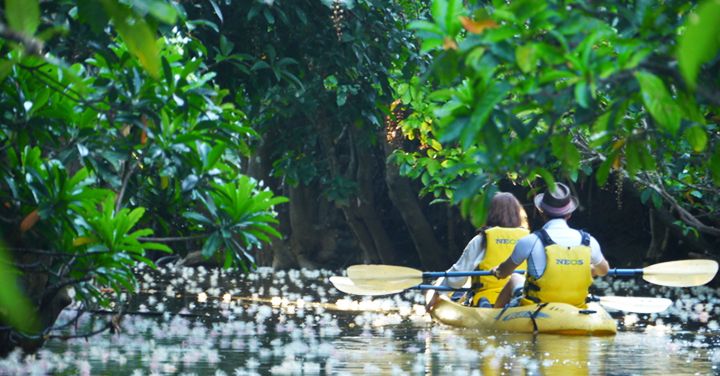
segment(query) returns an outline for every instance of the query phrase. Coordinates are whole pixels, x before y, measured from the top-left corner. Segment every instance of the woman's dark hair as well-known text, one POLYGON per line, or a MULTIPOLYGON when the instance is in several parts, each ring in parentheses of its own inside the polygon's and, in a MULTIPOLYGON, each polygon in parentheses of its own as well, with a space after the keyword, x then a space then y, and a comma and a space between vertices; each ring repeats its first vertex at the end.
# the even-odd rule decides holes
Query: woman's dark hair
POLYGON ((526 212, 518 200, 513 194, 506 192, 497 192, 491 201, 485 228, 498 226, 499 227, 521 227, 528 228, 528 221, 526 212))

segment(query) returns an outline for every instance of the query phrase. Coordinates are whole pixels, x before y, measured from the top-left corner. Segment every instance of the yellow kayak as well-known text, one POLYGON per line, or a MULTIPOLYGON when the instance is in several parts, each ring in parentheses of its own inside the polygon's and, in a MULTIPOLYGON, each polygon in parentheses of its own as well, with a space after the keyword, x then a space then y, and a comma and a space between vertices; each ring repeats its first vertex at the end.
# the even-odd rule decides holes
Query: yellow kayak
POLYGON ((581 309, 565 303, 549 303, 543 306, 535 305, 512 307, 506 309, 494 308, 481 308, 462 305, 450 300, 446 295, 441 295, 430 314, 436 321, 452 326, 514 332, 533 333, 533 332, 572 335, 608 336, 616 334, 618 324, 598 303, 588 303, 587 309, 581 309))

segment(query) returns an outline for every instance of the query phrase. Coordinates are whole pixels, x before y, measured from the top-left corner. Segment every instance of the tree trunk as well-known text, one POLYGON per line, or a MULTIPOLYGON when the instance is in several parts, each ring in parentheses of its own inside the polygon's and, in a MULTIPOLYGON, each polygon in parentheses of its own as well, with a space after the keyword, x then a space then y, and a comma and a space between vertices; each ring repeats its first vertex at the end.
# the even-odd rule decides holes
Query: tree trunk
POLYGON ((658 221, 655 217, 655 210, 650 209, 648 214, 649 218, 651 241, 644 259, 650 264, 657 263, 662 257, 665 252, 669 234, 669 229, 660 223, 658 221))
MULTIPOLYGON (((20 284, 32 305, 36 307, 36 317, 27 319, 36 321, 41 332, 21 334, 4 325, 6 323, 0 323, 0 357, 4 357, 16 347, 20 347, 27 353, 33 353, 43 346, 46 339, 42 334, 44 330, 53 326, 61 311, 70 304, 71 300, 67 292, 67 287, 60 288, 55 291, 49 291, 47 286, 51 283, 46 272, 33 272, 27 271, 20 279, 20 284)), ((15 253, 14 258, 18 264, 28 264, 41 263, 47 267, 53 262, 52 257, 29 254, 21 254, 15 253)))
POLYGON ((332 139, 329 131, 330 127, 323 124, 317 124, 323 152, 330 166, 330 170, 333 179, 349 180, 356 183, 357 190, 355 194, 343 199, 336 200, 336 205, 341 209, 350 228, 362 252, 363 262, 372 262, 393 263, 396 259, 396 253, 392 242, 378 213, 375 201, 375 181, 373 173, 377 171, 379 154, 377 148, 367 143, 355 142, 357 130, 355 125, 348 125, 336 139, 332 139), (342 141, 346 147, 339 151, 335 145, 342 141))
POLYGON ((316 266, 309 258, 307 254, 320 248, 320 241, 317 229, 319 228, 317 214, 318 202, 318 189, 313 186, 297 185, 299 186, 289 188, 289 215, 290 231, 289 238, 290 252, 296 257, 298 267, 315 268, 316 266))
POLYGON ((417 197, 417 193, 411 186, 409 180, 400 176, 398 166, 393 163, 389 157, 394 149, 382 136, 386 158, 385 171, 385 181, 389 191, 389 195, 394 205, 399 211, 405 223, 423 268, 433 269, 446 267, 448 262, 445 251, 435 236, 433 229, 422 210, 417 197))

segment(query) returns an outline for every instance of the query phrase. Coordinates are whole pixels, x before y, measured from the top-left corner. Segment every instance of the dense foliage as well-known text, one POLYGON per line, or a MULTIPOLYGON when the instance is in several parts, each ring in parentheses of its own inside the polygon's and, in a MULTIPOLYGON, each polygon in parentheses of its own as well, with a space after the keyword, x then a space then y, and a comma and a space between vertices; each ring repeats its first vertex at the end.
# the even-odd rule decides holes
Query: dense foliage
MULTIPOLYGON (((5 0, 0 28, 0 184, 0 285, 11 286, 19 274, 26 299, 15 288, 0 289, 0 320, 18 329, 11 338, 46 339, 55 321, 51 313, 64 305, 71 290, 87 305, 123 306, 110 291, 132 291, 138 286, 131 269, 140 262, 151 266, 167 252, 196 253, 229 266, 252 267, 258 250, 272 242, 274 266, 288 248, 291 255, 276 264, 288 267, 360 261, 397 263, 416 260, 427 267, 443 267, 449 252, 455 249, 453 211, 416 200, 416 187, 397 173, 417 178, 436 200, 456 204, 479 225, 484 220, 486 204, 501 181, 512 181, 535 189, 558 180, 629 186, 641 201, 677 220, 674 225, 687 234, 720 235, 718 186, 720 182, 718 16, 718 1, 607 1, 600 5, 579 0, 463 2, 459 0, 408 1, 364 0, 231 1, 109 0, 5 0), (288 200, 271 192, 282 192, 293 200, 276 213, 275 206, 288 200)), ((0 327, 0 344, 8 342, 10 327, 0 327)))
POLYGON ((486 205, 499 180, 510 179, 536 189, 538 176, 550 185, 557 179, 577 182, 592 177, 602 186, 614 177, 618 185, 628 179, 642 202, 676 214, 676 225, 690 232, 720 235, 719 199, 720 171, 720 140, 717 123, 720 115, 720 84, 717 31, 720 6, 714 1, 695 2, 677 1, 605 1, 600 4, 583 1, 488 1, 469 6, 457 0, 433 0, 431 21, 417 20, 411 26, 422 40, 422 49, 433 56, 432 76, 396 85, 397 95, 415 111, 402 125, 406 136, 422 141, 421 151, 395 154, 407 175, 422 179, 426 190, 437 197, 463 203, 462 208, 481 223, 486 205))
MULTIPOLYGON (((54 298, 72 286, 85 305, 109 305, 123 291, 134 291, 138 285, 131 269, 140 261, 153 267, 158 252, 202 250, 204 257, 221 256, 227 266, 254 266, 253 252, 277 233, 274 206, 286 201, 243 174, 242 162, 250 151, 248 143, 257 133, 246 126, 247 116, 233 104, 243 93, 232 96, 212 82, 216 74, 207 62, 207 49, 189 34, 197 25, 187 19, 182 6, 158 0, 115 1, 68 1, 6 0, 4 14, 7 25, 1 25, 0 102, 0 219, 3 223, 1 235, 12 265, 23 273, 30 302, 42 314, 54 298), (106 295, 106 288, 119 293, 106 295)), ((2 309, 3 321, 19 321, 13 309, 2 309)), ((36 329, 49 333, 53 319, 41 320, 36 329)), ((17 297, 0 300, 3 307, 21 304, 17 297)), ((3 286, 14 278, 3 272, 3 286)))
POLYGON ((413 46, 414 38, 406 27, 408 20, 418 15, 419 4, 383 0, 327 1, 320 0, 244 2, 225 0, 193 4, 187 11, 208 26, 195 34, 208 46, 209 58, 217 65, 219 83, 229 90, 246 94, 242 104, 253 127, 261 136, 257 143, 258 152, 251 161, 254 174, 291 198, 290 204, 282 209, 284 232, 289 239, 273 248, 289 248, 292 254, 283 261, 277 256, 273 261, 285 266, 314 266, 327 263, 343 256, 337 245, 343 243, 349 258, 360 248, 364 260, 389 262, 399 255, 393 237, 403 241, 408 237, 402 232, 389 231, 398 220, 390 215, 392 204, 385 188, 384 118, 394 95, 389 84, 392 78, 407 79, 418 70, 419 56, 413 46))

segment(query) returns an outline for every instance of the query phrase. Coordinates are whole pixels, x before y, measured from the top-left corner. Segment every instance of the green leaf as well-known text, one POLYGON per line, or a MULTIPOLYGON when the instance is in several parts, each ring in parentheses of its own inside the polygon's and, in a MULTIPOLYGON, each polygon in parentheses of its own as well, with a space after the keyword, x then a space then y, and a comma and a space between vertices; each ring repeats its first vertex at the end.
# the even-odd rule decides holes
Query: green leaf
POLYGON ((461 140, 462 144, 465 149, 469 148, 474 141, 477 133, 481 131, 495 105, 501 102, 507 95, 511 87, 507 84, 503 83, 497 83, 486 88, 479 99, 470 118, 468 123, 462 133, 461 140))
POLYGON ((651 196, 651 197, 654 207, 658 209, 662 207, 662 199, 660 195, 655 192, 653 192, 651 196))
POLYGON ((617 155, 617 150, 609 155, 607 159, 601 163, 601 165, 597 168, 595 177, 598 185, 602 187, 606 184, 608 179, 611 168, 614 160, 617 155))
POLYGON ((635 176, 637 172, 640 168, 642 163, 639 153, 638 146, 634 143, 628 142, 625 146, 625 167, 627 171, 630 176, 635 176))
POLYGON ((203 169, 206 171, 212 169, 223 154, 226 148, 225 144, 221 143, 212 148, 205 159, 203 169))
POLYGON ((409 29, 436 35, 441 37, 443 34, 443 30, 434 23, 422 20, 411 21, 408 27, 409 29))
POLYGON ((159 50, 156 40, 154 31, 144 19, 136 15, 128 8, 112 0, 102 0, 106 10, 110 15, 116 29, 132 54, 136 56, 143 67, 152 77, 159 78, 161 69, 161 62, 159 50))
POLYGON ((584 81, 580 81, 575 85, 574 92, 576 102, 583 108, 588 108, 589 104, 588 101, 588 97, 589 91, 587 83, 584 81))
POLYGON ((169 88, 170 88, 170 91, 174 91, 175 87, 175 80, 172 71, 171 67, 167 59, 163 56, 161 59, 163 71, 164 76, 169 88))
POLYGON ((472 222, 474 226, 479 228, 486 220, 489 210, 492 199, 495 194, 498 190, 495 185, 490 185, 483 190, 480 195, 476 195, 472 200, 471 222, 472 222))
POLYGON ((35 33, 40 23, 40 12, 38 0, 5 0, 5 17, 7 22, 11 29, 29 36, 33 36, 35 33))
POLYGON ((720 187, 720 143, 715 148, 714 152, 712 156, 708 162, 708 167, 710 168, 712 179, 715 185, 720 187))
POLYGON ((174 24, 177 19, 177 12, 171 3, 164 0, 130 0, 131 5, 142 14, 148 13, 162 22, 169 24, 174 24))
POLYGON ((448 0, 432 0, 431 7, 431 14, 436 23, 440 26, 441 29, 446 29, 446 18, 448 7, 448 0))
POLYGON ((641 193, 640 199, 642 204, 646 204, 652 193, 653 192, 652 189, 648 188, 645 188, 641 193))
POLYGON ((537 65, 538 59, 537 49, 535 44, 526 44, 528 45, 520 46, 516 47, 515 52, 515 56, 517 64, 524 73, 528 73, 535 70, 537 65))
POLYGON ((697 11, 689 14, 688 15, 684 25, 685 29, 684 33, 678 37, 678 41, 677 58, 680 66, 680 70, 686 82, 690 88, 694 89, 696 85, 697 76, 700 70, 701 65, 713 59, 717 54, 720 47, 720 2, 716 0, 706 0, 698 6, 697 11))
POLYGON ((188 219, 196 221, 202 224, 213 226, 214 224, 211 220, 204 216, 196 212, 190 211, 183 213, 182 216, 188 219))
POLYGON ((445 17, 446 17, 445 23, 447 30, 448 36, 455 37, 462 28, 461 23, 459 17, 462 13, 464 9, 462 0, 448 0, 448 4, 445 17))
POLYGON ((702 152, 707 147, 708 137, 704 127, 700 125, 695 125, 688 128, 687 129, 684 134, 686 139, 696 153, 702 152))
POLYGON ((671 96, 662 80, 651 73, 644 71, 640 71, 635 73, 636 78, 640 84, 643 103, 648 111, 661 127, 672 135, 676 134, 680 126, 682 110, 671 96))
POLYGON ((102 4, 96 0, 78 0, 77 4, 78 10, 78 17, 80 21, 88 24, 93 32, 100 33, 107 24, 109 20, 109 17, 103 8, 102 4))
POLYGON ((32 333, 39 329, 39 321, 30 301, 23 293, 18 283, 17 277, 21 274, 16 269, 11 266, 13 260, 9 257, 3 244, 0 243, 0 286, 0 311, 3 317, 8 320, 9 324, 23 332, 32 333))
POLYGON ((225 253, 225 260, 223 266, 224 269, 228 269, 232 266, 233 256, 233 252, 226 250, 225 253))
POLYGON ((222 238, 217 231, 208 237, 208 238, 205 242, 202 249, 201 254, 206 258, 211 257, 219 248, 222 241, 222 238))
POLYGON ((217 4, 214 0, 210 0, 210 3, 215 13, 219 19, 221 23, 224 22, 224 18, 221 10, 217 4))
POLYGON ((1 61, 0 62, 0 83, 2 83, 5 79, 11 72, 14 64, 12 61, 8 60, 3 60, 1 61))
POLYGON ((551 187, 555 187, 555 180, 552 174, 547 169, 540 167, 534 171, 542 177, 545 182, 548 189, 551 189, 551 187))
POLYGON ((654 171, 657 169, 656 162, 648 148, 648 142, 640 142, 637 144, 638 156, 639 156, 642 169, 646 171, 654 171))
POLYGON ((581 155, 572 141, 571 135, 558 135, 553 136, 551 140, 552 150, 553 154, 563 163, 565 170, 571 173, 577 171, 580 161, 581 155))
POLYGON ((171 248, 164 244, 160 243, 143 242, 141 244, 144 250, 145 249, 151 249, 157 251, 168 253, 172 253, 172 248, 171 248))

